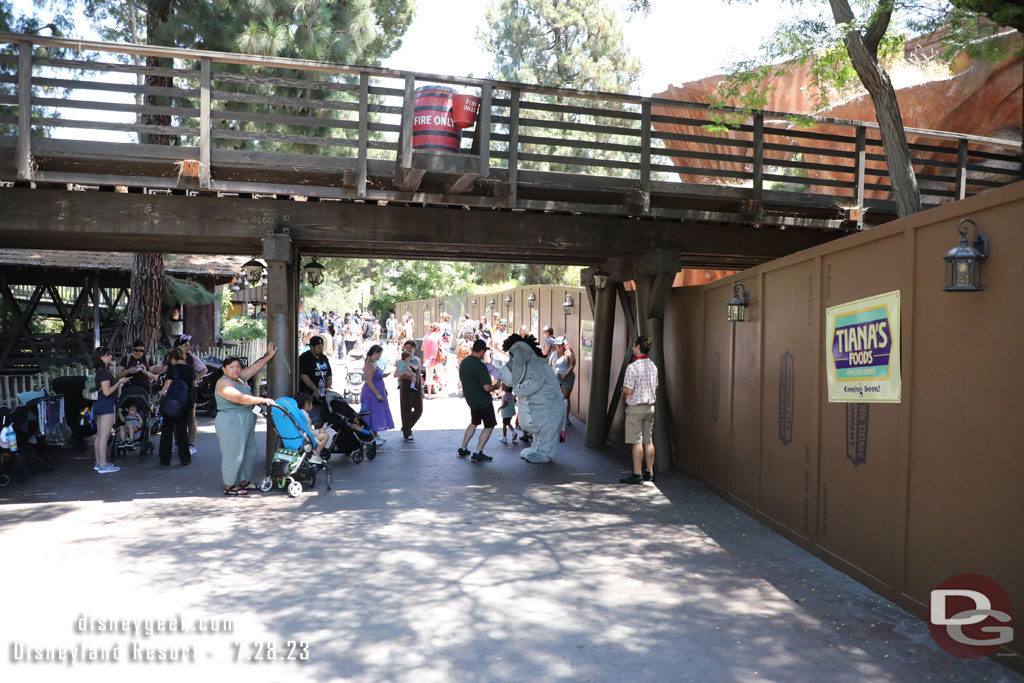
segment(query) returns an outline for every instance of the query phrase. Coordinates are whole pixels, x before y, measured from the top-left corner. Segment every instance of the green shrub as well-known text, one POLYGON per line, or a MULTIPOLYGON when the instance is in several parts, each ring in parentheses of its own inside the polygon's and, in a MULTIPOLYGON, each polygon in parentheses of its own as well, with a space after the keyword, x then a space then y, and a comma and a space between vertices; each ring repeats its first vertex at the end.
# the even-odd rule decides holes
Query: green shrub
POLYGON ((223 323, 222 328, 221 338, 226 341, 242 341, 265 338, 267 333, 265 319, 258 319, 240 317, 229 319, 223 323))

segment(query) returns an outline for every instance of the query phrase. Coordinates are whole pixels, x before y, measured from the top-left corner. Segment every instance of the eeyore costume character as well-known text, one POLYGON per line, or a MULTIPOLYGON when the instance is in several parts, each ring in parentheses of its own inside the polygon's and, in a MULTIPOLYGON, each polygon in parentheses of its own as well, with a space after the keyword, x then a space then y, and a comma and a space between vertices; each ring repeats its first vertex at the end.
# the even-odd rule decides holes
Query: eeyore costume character
POLYGON ((521 452, 521 457, 532 463, 549 462, 555 454, 566 411, 566 403, 553 370, 543 357, 536 340, 531 334, 525 338, 513 333, 503 342, 502 349, 511 356, 509 362, 501 368, 501 381, 511 387, 517 399, 518 419, 523 429, 533 436, 532 445, 521 452))

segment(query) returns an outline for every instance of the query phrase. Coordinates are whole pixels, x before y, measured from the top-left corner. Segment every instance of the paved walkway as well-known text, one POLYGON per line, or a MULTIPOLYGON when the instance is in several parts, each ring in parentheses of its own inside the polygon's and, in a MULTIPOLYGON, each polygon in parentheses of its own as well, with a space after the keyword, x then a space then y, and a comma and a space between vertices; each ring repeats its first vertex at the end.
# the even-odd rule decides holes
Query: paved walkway
POLYGON ((334 491, 319 488, 294 500, 279 492, 237 500, 220 495, 219 456, 211 419, 203 418, 193 466, 160 468, 154 460, 127 463, 117 475, 93 474, 91 454, 60 453, 58 471, 0 490, 0 547, 6 560, 0 640, 4 648, 3 677, 8 681, 230 680, 237 673, 249 681, 750 681, 814 681, 1023 680, 990 660, 962 662, 934 647, 923 623, 760 525, 690 478, 675 473, 638 488, 616 483, 628 459, 616 448, 582 448, 583 428, 576 422, 554 464, 528 465, 493 436, 488 448, 494 462, 477 465, 453 456, 468 413, 460 399, 430 399, 415 444, 402 443, 395 432, 374 462, 335 464, 334 491), (190 630, 202 619, 230 619, 231 631, 175 634, 112 632, 79 619, 169 619, 179 615, 190 630), (118 648, 119 662, 65 664, 16 662, 17 644, 35 648, 118 648), (196 664, 130 662, 157 651, 196 657, 196 664), (265 643, 273 644, 273 662, 249 660, 270 653, 265 643))

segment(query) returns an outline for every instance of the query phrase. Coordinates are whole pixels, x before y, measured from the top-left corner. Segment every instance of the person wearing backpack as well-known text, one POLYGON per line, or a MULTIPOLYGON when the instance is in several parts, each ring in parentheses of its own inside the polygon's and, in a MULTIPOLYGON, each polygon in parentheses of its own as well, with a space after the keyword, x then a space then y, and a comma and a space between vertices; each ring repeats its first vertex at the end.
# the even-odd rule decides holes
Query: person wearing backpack
POLYGON ((162 422, 159 453, 160 465, 169 466, 171 462, 172 437, 177 441, 179 460, 182 466, 190 465, 191 459, 188 436, 188 427, 195 400, 195 389, 194 385, 196 373, 194 366, 188 362, 187 354, 183 346, 179 345, 173 348, 168 356, 168 365, 162 390, 161 409, 162 422))

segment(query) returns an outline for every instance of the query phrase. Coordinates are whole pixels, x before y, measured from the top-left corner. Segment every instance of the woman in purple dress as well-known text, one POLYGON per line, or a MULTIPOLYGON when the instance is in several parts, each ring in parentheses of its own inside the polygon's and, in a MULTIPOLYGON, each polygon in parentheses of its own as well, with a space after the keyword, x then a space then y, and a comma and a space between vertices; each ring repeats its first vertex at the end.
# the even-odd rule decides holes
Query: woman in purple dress
POLYGON ((390 411, 382 372, 377 364, 381 357, 383 350, 381 345, 376 344, 371 346, 366 356, 363 370, 364 378, 364 384, 361 391, 361 411, 370 413, 363 417, 363 421, 373 433, 378 446, 384 445, 385 441, 379 437, 378 432, 394 429, 394 424, 390 411))

